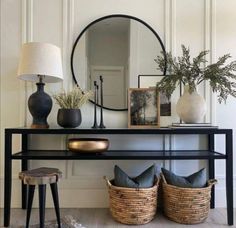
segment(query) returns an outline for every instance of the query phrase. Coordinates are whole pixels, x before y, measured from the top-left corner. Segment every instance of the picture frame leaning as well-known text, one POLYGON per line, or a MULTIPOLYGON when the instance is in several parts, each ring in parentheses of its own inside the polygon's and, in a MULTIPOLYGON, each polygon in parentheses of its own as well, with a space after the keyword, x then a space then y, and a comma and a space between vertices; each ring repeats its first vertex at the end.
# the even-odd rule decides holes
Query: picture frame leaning
MULTIPOLYGON (((180 122, 180 120, 178 115, 176 112, 176 104, 178 100, 181 95, 181 87, 178 87, 173 93, 171 97, 169 102, 165 102, 170 104, 164 105, 166 98, 165 97, 164 100, 162 95, 160 95, 160 123, 161 127, 166 127, 174 123, 180 122)), ((160 80, 164 77, 172 76, 170 75, 158 75, 150 74, 147 74, 143 75, 138 75, 138 88, 155 88, 157 82, 162 81, 160 80)))
POLYGON ((131 128, 159 128, 160 126, 160 99, 159 95, 156 91, 156 88, 130 88, 128 91, 128 127, 131 128))

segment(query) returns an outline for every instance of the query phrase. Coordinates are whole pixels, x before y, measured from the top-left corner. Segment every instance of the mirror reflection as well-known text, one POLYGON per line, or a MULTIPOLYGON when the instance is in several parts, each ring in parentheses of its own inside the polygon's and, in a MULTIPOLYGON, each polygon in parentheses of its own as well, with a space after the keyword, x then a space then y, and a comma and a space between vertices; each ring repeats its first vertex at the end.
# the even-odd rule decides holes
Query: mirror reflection
POLYGON ((99 76, 102 75, 104 81, 103 85, 104 93, 103 103, 105 108, 117 110, 127 109, 127 88, 138 88, 138 75, 143 74, 161 74, 163 73, 157 70, 157 66, 154 60, 159 53, 163 50, 163 46, 159 41, 156 34, 145 25, 137 20, 125 17, 110 17, 95 23, 88 27, 80 36, 74 50, 72 62, 72 66, 76 82, 83 88, 93 90, 94 81, 99 81, 99 76))

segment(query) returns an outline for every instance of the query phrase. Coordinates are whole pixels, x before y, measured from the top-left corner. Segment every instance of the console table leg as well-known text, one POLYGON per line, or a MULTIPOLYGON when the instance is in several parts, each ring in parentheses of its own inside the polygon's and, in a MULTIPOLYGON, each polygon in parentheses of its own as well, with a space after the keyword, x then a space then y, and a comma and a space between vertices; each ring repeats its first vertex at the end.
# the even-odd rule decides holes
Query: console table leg
MULTIPOLYGON (((208 161, 209 175, 209 179, 215 179, 215 163, 214 159, 209 159, 208 161)), ((214 151, 215 149, 215 141, 214 134, 209 134, 208 137, 208 148, 210 151, 214 151)), ((211 198, 210 207, 211 209, 215 208, 215 188, 213 185, 211 193, 211 198)))
POLYGON ((4 227, 8 227, 10 225, 11 199, 12 180, 12 162, 11 158, 12 148, 12 135, 8 133, 5 133, 5 158, 4 183, 4 227))
MULTIPOLYGON (((21 188, 21 192, 22 196, 21 194, 22 205, 22 209, 27 209, 27 191, 28 185, 25 185, 22 181, 21 188)), ((27 151, 28 147, 28 135, 24 134, 22 134, 22 151, 27 151)), ((28 161, 24 159, 22 160, 21 161, 21 171, 29 170, 28 169, 28 161)))
MULTIPOLYGON (((209 159, 208 163, 209 171, 209 179, 215 179, 215 163, 214 159, 209 159)), ((211 195, 210 208, 213 209, 215 208, 215 187, 213 186, 211 191, 211 195)))
MULTIPOLYGON (((25 185, 22 181, 21 186, 22 202, 22 209, 27 209, 27 199, 28 201, 27 196, 27 191, 28 185, 25 185)), ((28 161, 26 160, 22 160, 21 163, 21 171, 29 170, 28 169, 28 161)))
POLYGON ((226 134, 226 156, 227 154, 226 163, 226 191, 227 207, 227 211, 228 225, 233 225, 233 154, 232 133, 228 134, 226 134))

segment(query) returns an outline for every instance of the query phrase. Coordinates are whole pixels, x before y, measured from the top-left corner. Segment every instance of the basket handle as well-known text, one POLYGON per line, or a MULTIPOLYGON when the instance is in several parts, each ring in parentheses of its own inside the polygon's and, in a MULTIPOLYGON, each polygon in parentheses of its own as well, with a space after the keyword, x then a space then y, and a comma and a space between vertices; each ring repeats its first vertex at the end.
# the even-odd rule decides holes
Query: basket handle
POLYGON ((106 182, 108 187, 111 187, 111 184, 109 180, 105 175, 104 177, 103 177, 106 182))
POLYGON ((211 186, 215 185, 217 182, 217 180, 215 179, 212 179, 208 180, 208 185, 211 186))
POLYGON ((159 178, 156 174, 155 176, 155 180, 154 184, 157 185, 159 185, 160 180, 160 176, 159 178))
POLYGON ((164 173, 159 174, 161 175, 161 178, 166 185, 167 183, 167 182, 163 174, 164 173))

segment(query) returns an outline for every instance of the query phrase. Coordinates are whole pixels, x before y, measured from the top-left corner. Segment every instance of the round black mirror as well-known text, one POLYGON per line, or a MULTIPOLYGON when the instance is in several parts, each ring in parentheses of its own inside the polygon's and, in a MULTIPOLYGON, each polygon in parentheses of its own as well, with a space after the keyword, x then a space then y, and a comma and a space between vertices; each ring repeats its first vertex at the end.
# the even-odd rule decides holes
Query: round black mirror
POLYGON ((127 88, 137 88, 138 84, 138 75, 166 74, 157 70, 157 66, 154 60, 162 52, 166 54, 164 45, 159 36, 153 28, 145 22, 138 18, 126 15, 110 15, 98 19, 92 22, 87 26, 83 30, 79 35, 74 43, 71 55, 71 69, 74 82, 82 88, 88 90, 93 89, 93 85, 95 80, 99 81, 99 76, 102 75, 104 83, 103 84, 104 91, 103 106, 106 110, 123 111, 127 110, 127 88))

